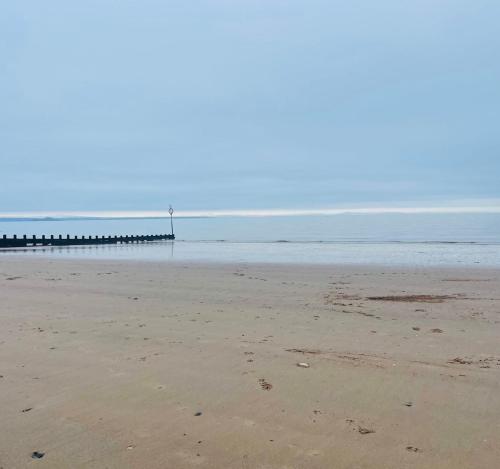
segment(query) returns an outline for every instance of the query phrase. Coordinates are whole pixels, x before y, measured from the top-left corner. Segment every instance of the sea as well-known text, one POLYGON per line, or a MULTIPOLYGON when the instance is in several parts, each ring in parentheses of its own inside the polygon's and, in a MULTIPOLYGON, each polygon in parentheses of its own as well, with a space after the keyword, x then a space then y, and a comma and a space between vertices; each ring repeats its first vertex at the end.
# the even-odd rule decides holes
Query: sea
MULTIPOLYGON (((279 216, 229 216, 173 218, 176 241, 163 241, 150 243, 95 246, 43 247, 12 250, 0 250, 0 258, 14 254, 30 257, 157 261, 183 261, 261 263, 364 264, 426 266, 473 266, 500 267, 500 213, 385 213, 371 214, 348 213, 333 215, 279 216)), ((161 234, 170 232, 170 220, 163 218, 112 218, 108 219, 63 219, 12 221, 0 220, 0 235, 69 235, 73 236, 161 234)))

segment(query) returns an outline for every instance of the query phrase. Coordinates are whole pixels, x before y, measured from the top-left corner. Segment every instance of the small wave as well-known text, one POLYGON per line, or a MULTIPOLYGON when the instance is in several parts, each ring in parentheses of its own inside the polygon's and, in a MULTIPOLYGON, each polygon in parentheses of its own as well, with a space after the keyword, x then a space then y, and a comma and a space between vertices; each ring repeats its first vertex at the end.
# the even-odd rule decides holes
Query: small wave
POLYGON ((379 240, 375 239, 371 240, 361 239, 322 240, 289 240, 285 239, 275 240, 229 240, 221 239, 217 240, 201 239, 197 240, 191 239, 178 239, 177 242, 186 243, 217 243, 240 244, 299 244, 303 245, 312 244, 341 245, 378 245, 382 244, 387 245, 462 245, 489 246, 499 246, 500 242, 474 241, 460 241, 438 240, 426 240, 422 241, 406 240, 379 240))

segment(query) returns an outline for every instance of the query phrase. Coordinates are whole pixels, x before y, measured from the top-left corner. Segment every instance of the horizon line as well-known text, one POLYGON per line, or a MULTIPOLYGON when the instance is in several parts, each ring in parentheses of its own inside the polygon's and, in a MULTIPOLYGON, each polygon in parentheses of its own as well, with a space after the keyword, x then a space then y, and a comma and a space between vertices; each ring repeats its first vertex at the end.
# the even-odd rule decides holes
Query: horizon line
MULTIPOLYGON (((181 210, 174 212, 174 218, 207 218, 230 217, 262 217, 285 216, 330 216, 348 214, 453 214, 480 213, 500 213, 500 203, 496 205, 480 206, 449 206, 405 207, 359 207, 308 209, 254 209, 232 210, 181 210)), ((0 220, 18 220, 71 219, 123 219, 170 218, 168 210, 160 211, 115 211, 42 211, 20 212, 0 212, 0 220)))

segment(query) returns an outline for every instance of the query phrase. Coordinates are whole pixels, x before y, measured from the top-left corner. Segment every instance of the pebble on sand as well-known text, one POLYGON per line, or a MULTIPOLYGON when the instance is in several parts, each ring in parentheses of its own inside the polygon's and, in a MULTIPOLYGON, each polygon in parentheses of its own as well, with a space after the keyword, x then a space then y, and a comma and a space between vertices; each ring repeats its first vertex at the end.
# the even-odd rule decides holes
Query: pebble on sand
POLYGON ((297 366, 300 367, 304 368, 308 368, 311 366, 307 363, 301 362, 302 363, 297 363, 297 366))
POLYGON ((359 426, 358 427, 358 431, 359 433, 364 435, 367 434, 375 433, 375 431, 371 429, 359 426))

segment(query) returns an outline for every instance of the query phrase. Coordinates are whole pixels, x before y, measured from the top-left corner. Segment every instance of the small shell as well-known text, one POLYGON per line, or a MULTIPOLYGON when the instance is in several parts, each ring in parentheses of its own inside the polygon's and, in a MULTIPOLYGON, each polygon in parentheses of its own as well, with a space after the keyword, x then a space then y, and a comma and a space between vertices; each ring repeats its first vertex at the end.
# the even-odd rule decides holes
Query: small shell
POLYGON ((311 366, 307 363, 301 362, 302 363, 297 363, 297 366, 300 367, 304 368, 308 368, 311 366))

